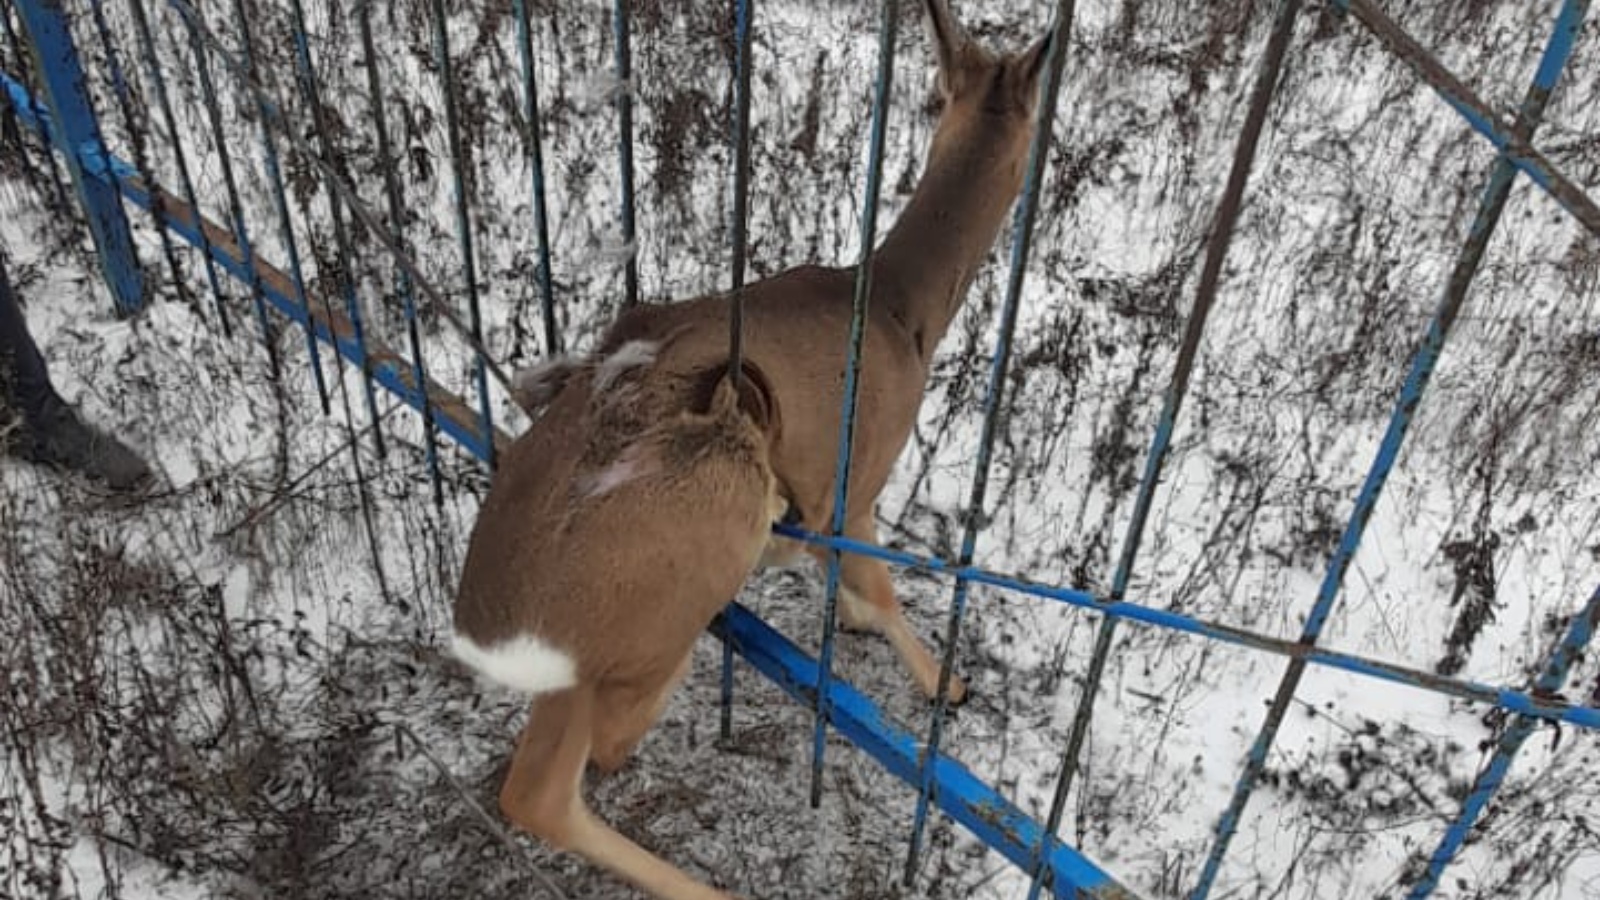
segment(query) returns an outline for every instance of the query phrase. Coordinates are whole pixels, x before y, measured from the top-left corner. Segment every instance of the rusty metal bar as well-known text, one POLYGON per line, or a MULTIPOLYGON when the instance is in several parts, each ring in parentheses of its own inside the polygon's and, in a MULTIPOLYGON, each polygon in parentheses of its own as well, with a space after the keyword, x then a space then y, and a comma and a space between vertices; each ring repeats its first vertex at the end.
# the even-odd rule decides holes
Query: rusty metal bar
MULTIPOLYGON (((1450 275, 1442 300, 1412 360, 1389 423, 1303 629, 1299 643, 1308 647, 1316 643, 1340 593, 1344 578, 1410 428, 1453 325, 1461 311, 1488 244, 1498 224, 1518 170, 1512 158, 1503 155, 1494 163, 1467 240, 1450 275)), ((1216 827, 1217 838, 1189 900, 1206 900, 1224 857, 1307 665, 1305 657, 1293 657, 1289 663, 1251 749, 1228 806, 1216 827)), ((1574 29, 1568 16, 1562 14, 1546 47, 1543 63, 1519 111, 1516 132, 1524 144, 1531 137, 1573 45, 1574 29)), ((1588 1, 1568 2, 1580 23, 1588 1)))
MULTIPOLYGON (((1371 30, 1378 39, 1425 81, 1478 132, 1487 138, 1510 164, 1527 175, 1594 235, 1600 236, 1600 207, 1530 143, 1531 135, 1519 133, 1514 124, 1509 125, 1469 87, 1447 69, 1427 50, 1369 0, 1334 0, 1336 7, 1353 15, 1371 30)), ((1552 45, 1575 43, 1581 19, 1571 29, 1552 37, 1552 45)), ((1541 78, 1554 75, 1541 69, 1541 78)))

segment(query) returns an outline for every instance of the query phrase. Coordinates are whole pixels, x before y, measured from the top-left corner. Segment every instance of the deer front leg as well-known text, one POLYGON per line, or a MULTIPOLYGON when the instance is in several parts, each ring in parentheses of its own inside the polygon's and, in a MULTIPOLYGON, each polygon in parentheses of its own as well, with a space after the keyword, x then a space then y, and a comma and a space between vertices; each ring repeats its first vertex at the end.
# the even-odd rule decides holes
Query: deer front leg
MULTIPOLYGON (((874 632, 884 635, 905 664, 919 689, 930 699, 936 697, 940 665, 939 661, 912 630, 895 595, 887 564, 880 560, 845 552, 841 558, 841 578, 838 610, 841 625, 848 629, 874 632)), ((870 514, 846 521, 845 535, 857 541, 877 543, 876 529, 870 514)), ((948 696, 952 703, 959 704, 965 700, 966 688, 960 677, 952 674, 948 696)), ((827 565, 827 548, 811 547, 810 550, 822 565, 827 565)))

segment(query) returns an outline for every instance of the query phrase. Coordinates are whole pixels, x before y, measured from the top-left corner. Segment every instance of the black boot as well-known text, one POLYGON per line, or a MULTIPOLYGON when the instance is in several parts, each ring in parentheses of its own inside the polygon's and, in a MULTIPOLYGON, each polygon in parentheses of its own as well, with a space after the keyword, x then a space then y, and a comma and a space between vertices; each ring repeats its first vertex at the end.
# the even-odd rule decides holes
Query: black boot
POLYGON ((5 442, 7 453, 35 463, 77 472, 103 483, 113 490, 124 492, 143 490, 153 481, 151 471, 143 459, 114 437, 82 421, 75 411, 58 398, 52 397, 39 412, 16 424, 5 442))
POLYGON ((0 261, 0 451, 44 465, 80 472, 118 491, 140 490, 152 481, 147 464, 118 440, 84 423, 72 409, 63 402, 51 384, 43 358, 31 336, 4 267, 0 261))

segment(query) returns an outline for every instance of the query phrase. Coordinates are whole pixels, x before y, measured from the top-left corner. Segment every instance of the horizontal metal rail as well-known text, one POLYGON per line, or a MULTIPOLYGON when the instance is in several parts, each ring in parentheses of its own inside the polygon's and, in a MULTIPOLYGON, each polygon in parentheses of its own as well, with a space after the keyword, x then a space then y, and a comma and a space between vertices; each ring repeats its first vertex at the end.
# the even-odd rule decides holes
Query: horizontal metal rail
POLYGON ((1556 698, 1447 677, 1375 659, 1316 647, 1235 627, 1124 601, 1116 602, 1076 589, 1040 584, 974 567, 960 567, 939 557, 921 556, 843 537, 834 538, 779 523, 773 532, 796 540, 880 559, 893 565, 910 568, 1050 600, 1120 618, 1135 621, 1292 658, 1304 658, 1308 663, 1502 708, 1516 713, 1600 730, 1600 708, 1575 705, 1556 698))
MULTIPOLYGON (((85 77, 70 31, 68 16, 61 0, 23 0, 15 5, 32 52, 51 115, 59 119, 65 142, 93 149, 96 156, 105 149, 101 131, 84 83, 85 77)), ((110 190, 83 170, 83 154, 67 156, 67 167, 77 191, 88 228, 98 251, 96 258, 119 314, 129 316, 143 307, 145 300, 145 280, 134 248, 129 223, 114 189, 110 190)), ((30 96, 25 103, 18 103, 19 116, 43 110, 43 104, 30 96)))
MULTIPOLYGON (((1131 569, 1131 552, 1110 597, 1036 583, 935 557, 910 554, 841 536, 820 535, 780 524, 775 533, 830 549, 827 623, 819 661, 736 603, 730 606, 711 629, 781 689, 817 712, 814 763, 820 780, 824 724, 830 725, 909 785, 920 787, 917 834, 929 800, 983 841, 1048 886, 1058 897, 1119 898, 1134 896, 1082 853, 1057 841, 1033 819, 938 749, 939 729, 936 723, 928 746, 889 718, 854 687, 830 677, 831 627, 840 553, 853 553, 957 579, 959 587, 952 622, 958 624, 965 583, 980 584, 1102 613, 1108 623, 1126 619, 1286 657, 1292 672, 1278 689, 1285 707, 1305 666, 1313 664, 1506 710, 1517 715, 1412 892, 1424 896, 1463 843, 1481 810, 1505 777, 1517 750, 1541 720, 1600 730, 1600 708, 1567 703, 1558 693, 1572 662, 1592 635, 1600 612, 1600 591, 1576 618, 1539 679, 1526 691, 1488 685, 1314 646, 1339 585, 1332 575, 1298 642, 1122 600, 1131 569)), ((495 366, 484 353, 474 303, 473 326, 465 337, 473 345, 481 410, 426 378, 419 360, 363 339, 353 308, 345 314, 310 303, 288 275, 252 255, 242 235, 205 218, 192 194, 187 203, 146 179, 99 143, 53 127, 51 117, 23 85, 0 72, 0 94, 10 97, 18 119, 64 152, 75 175, 101 197, 119 195, 153 213, 157 223, 200 248, 205 259, 259 290, 271 306, 439 425, 467 451, 488 462, 511 438, 489 423, 484 365, 495 366)), ((1369 0, 1334 0, 1336 7, 1358 19, 1500 152, 1506 191, 1515 170, 1526 174, 1592 233, 1600 236, 1600 207, 1531 144, 1531 127, 1500 115, 1369 0)), ((623 231, 634 253, 627 4, 618 0, 614 12, 622 133, 619 147, 624 185, 623 231)), ((525 20, 521 37, 541 241, 541 288, 548 350, 555 348, 547 240, 543 234, 542 176, 525 20)), ((1535 83, 1554 82, 1551 58, 1565 59, 1577 37, 1577 21, 1563 13, 1535 83)), ((1371 507, 1359 501, 1351 532, 1333 565, 1342 576, 1371 507)), ((168 0, 211 42, 225 64, 239 65, 202 25, 188 0, 168 0)), ((1227 846, 1227 825, 1196 895, 1204 895, 1227 846)), ((637 261, 630 258, 626 278, 629 305, 637 300, 637 261)), ((243 82, 277 126, 277 112, 247 77, 243 82)), ((850 409, 845 406, 842 464, 848 467, 850 409)), ((874 119, 874 165, 882 156, 882 122, 874 119)), ((885 93, 893 68, 885 52, 879 90, 885 93)), ((737 75, 749 77, 748 45, 744 45, 737 75)), ((940 680, 948 680, 955 640, 951 639, 940 680)), ((394 244, 404 276, 420 278, 394 244)), ((1247 798, 1254 781, 1248 770, 1238 795, 1247 798)), ((1399 447, 1387 439, 1378 466, 1399 447)), ((1271 718, 1257 746, 1271 746, 1271 718)), ((741 280, 743 257, 735 259, 735 289, 741 280)), ((873 242, 868 226, 862 252, 870 254, 873 242)), ((1409 382, 1400 407, 1413 406, 1409 382)), ((332 190, 351 190, 329 174, 332 190)), ((471 292, 472 249, 465 250, 471 292)), ((443 53, 448 101, 448 54, 443 53)), ((1588 5, 1570 0, 1563 10, 1588 5)), ((1244 802, 1236 797, 1233 821, 1244 802)), ((457 210, 466 229, 465 206, 457 210)), ((813 803, 821 782, 813 780, 813 803)), ((864 283, 856 305, 865 303, 864 283)))
MULTIPOLYGON (((872 701, 839 678, 829 679, 824 694, 818 695, 818 662, 737 602, 732 603, 712 626, 713 633, 729 643, 753 666, 805 707, 818 709, 829 723, 893 774, 913 785, 919 779, 925 755, 919 739, 890 721, 872 701)), ((930 767, 939 789, 933 795, 937 806, 1020 868, 1030 869, 1043 836, 1037 823, 955 760, 935 754, 930 767)), ((1054 843, 1045 863, 1049 885, 1056 897, 1089 900, 1130 900, 1136 896, 1078 850, 1054 843)))
MULTIPOLYGON (((410 363, 400 352, 369 339, 364 352, 357 341, 352 323, 340 312, 299 303, 292 279, 283 271, 256 258, 251 266, 230 232, 163 188, 151 186, 125 161, 113 154, 102 155, 93 144, 84 144, 76 154, 86 177, 120 190, 126 199, 146 210, 192 245, 208 252, 219 266, 245 283, 258 278, 268 303, 280 314, 313 331, 320 340, 334 347, 344 359, 358 368, 364 359, 379 384, 419 411, 428 403, 440 427, 478 458, 489 456, 491 444, 503 448, 512 441, 509 435, 497 429, 485 435, 476 413, 461 398, 429 379, 418 389, 410 363)), ((9 97, 20 122, 40 134, 54 146, 62 146, 47 113, 37 109, 25 86, 0 72, 0 89, 9 97)))
MULTIPOLYGON (((1432 87, 1439 96, 1492 144, 1511 164, 1524 173, 1593 234, 1600 237, 1600 206, 1561 172, 1471 89, 1445 67, 1417 41, 1369 0, 1335 0, 1336 7, 1356 17, 1396 56, 1432 87)), ((1569 54, 1576 39, 1581 18, 1570 30, 1558 31, 1549 43, 1560 54, 1569 54)), ((1554 75, 1541 69, 1536 78, 1542 81, 1554 75)))
MULTIPOLYGON (((1479 816, 1503 784, 1519 750, 1539 724, 1537 718, 1518 715, 1505 729, 1490 760, 1477 777, 1457 817, 1451 824, 1430 858, 1423 874, 1408 894, 1408 900, 1424 900, 1437 886, 1445 869, 1464 845, 1479 816)), ((1553 695, 1564 687, 1572 667, 1600 628, 1600 589, 1596 589, 1582 611, 1569 621, 1567 632, 1548 659, 1533 685, 1532 691, 1537 695, 1553 695)))
MULTIPOLYGON (((1514 185, 1517 170, 1504 154, 1493 165, 1467 237, 1447 278, 1444 293, 1409 363, 1391 415, 1319 587, 1316 599, 1306 616, 1297 645, 1308 648, 1315 646, 1342 593, 1343 583, 1423 401, 1454 324, 1463 308, 1514 185)), ((1304 656, 1292 657, 1275 691, 1265 717, 1248 752, 1229 803, 1215 827, 1216 838, 1188 900, 1206 900, 1214 886, 1226 854, 1256 788, 1308 664, 1304 656)), ((1563 14, 1546 46, 1544 60, 1554 65, 1541 65, 1538 78, 1549 74, 1552 82, 1541 85, 1536 81, 1519 111, 1514 133, 1520 140, 1531 137, 1558 76, 1571 52, 1574 29, 1568 26, 1569 18, 1563 14)), ((1583 9, 1577 8, 1576 21, 1581 22, 1583 9)))
MULTIPOLYGON (((760 620, 734 604, 726 614, 726 623, 714 629, 757 669, 802 702, 816 707, 827 721, 908 784, 914 783, 922 761, 916 738, 894 725, 877 706, 849 684, 830 678, 825 694, 816 691, 820 670, 816 662, 760 620)), ((113 184, 135 205, 155 211, 157 220, 198 248, 203 234, 219 267, 240 280, 258 278, 268 301, 280 313, 314 332, 354 366, 361 357, 350 323, 336 312, 327 313, 296 303, 289 276, 256 257, 254 271, 244 265, 242 252, 226 229, 194 213, 192 207, 158 187, 153 192, 131 166, 114 155, 105 158, 96 153, 82 161, 85 172, 107 184, 113 184)), ((1038 824, 953 760, 938 756, 932 769, 938 807, 1019 866, 1032 866, 1042 837, 1038 824)), ((1090 900, 1119 900, 1136 896, 1076 850, 1055 844, 1045 862, 1054 896, 1090 900)), ((429 381, 426 389, 440 428, 481 460, 488 457, 488 443, 478 428, 477 414, 466 402, 429 381)), ((414 389, 411 364, 401 354, 368 339, 365 357, 378 383, 421 411, 421 395, 414 389)), ((20 109, 32 102, 24 86, 0 72, 0 85, 20 109)), ((47 116, 23 116, 22 121, 49 140, 54 137, 47 116)), ((503 451, 511 438, 497 429, 493 438, 503 451)))

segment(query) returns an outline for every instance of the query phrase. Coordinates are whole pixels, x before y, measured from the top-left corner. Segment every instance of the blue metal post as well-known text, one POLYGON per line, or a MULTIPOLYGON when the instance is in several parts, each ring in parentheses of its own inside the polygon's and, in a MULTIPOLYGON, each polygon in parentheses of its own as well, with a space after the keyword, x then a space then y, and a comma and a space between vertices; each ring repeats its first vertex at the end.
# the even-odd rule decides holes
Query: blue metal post
MULTIPOLYGON (((386 353, 372 358, 365 355, 364 348, 354 340, 352 328, 328 325, 336 318, 330 310, 320 319, 307 307, 303 286, 277 270, 268 268, 262 280, 267 300, 276 310, 313 332, 317 338, 334 347, 339 355, 356 366, 365 359, 377 381, 396 396, 421 409, 420 387, 412 383, 401 367, 398 355, 386 353)), ((109 157, 109 171, 90 175, 121 191, 125 198, 142 209, 153 210, 160 196, 168 211, 164 221, 177 235, 197 248, 202 246, 201 234, 208 230, 221 235, 223 228, 203 219, 182 200, 144 181, 133 167, 113 155, 109 157)), ((486 461, 490 454, 490 445, 508 439, 502 433, 482 431, 479 418, 459 402, 433 402, 439 427, 473 455, 486 461)), ((31 104, 31 95, 24 86, 0 72, 0 88, 13 102, 23 125, 47 137, 55 132, 47 113, 31 104)), ((243 281, 252 277, 233 250, 211 242, 209 253, 218 266, 243 281)), ((416 271, 408 270, 415 286, 422 287, 424 283, 416 271)), ((234 66, 235 72, 247 71, 241 66, 234 66)), ((258 259, 257 268, 267 265, 258 259)), ((187 0, 172 0, 176 5, 187 0)))
MULTIPOLYGON (((1053 134, 1053 128, 1070 32, 1075 9, 1073 0, 1059 0, 1052 26, 1045 80, 1038 105, 1036 130, 1029 152, 1029 163, 1014 220, 1009 277, 1001 312, 998 340, 992 358, 984 402, 984 414, 971 491, 968 500, 957 565, 970 566, 980 531, 984 528, 988 481, 1005 398, 1010 357, 1031 247, 1035 221, 1053 134)), ((940 751, 948 707, 948 697, 970 586, 969 580, 958 578, 954 586, 931 723, 919 771, 918 794, 903 879, 906 886, 914 882, 929 811, 935 789, 934 770, 940 751)), ((1043 843, 1039 844, 1040 861, 1034 892, 1043 876, 1043 843)), ((1040 842, 1049 840, 1041 831, 1040 842)))
POLYGON ((57 144, 65 158, 98 251, 98 260, 119 314, 127 316, 139 311, 144 304, 143 281, 128 222, 120 206, 118 191, 93 175, 106 172, 108 152, 99 129, 62 0, 16 0, 54 121, 58 127, 57 144))
MULTIPOLYGON (((860 368, 871 289, 871 264, 876 242, 878 200, 881 192, 882 162, 890 100, 898 22, 895 0, 882 0, 878 54, 878 69, 872 121, 867 176, 862 214, 860 254, 855 277, 852 314, 843 385, 840 434, 836 462, 831 531, 836 538, 842 536, 846 520, 860 368)), ((830 712, 826 705, 836 630, 836 616, 842 561, 838 550, 831 547, 827 559, 822 641, 818 657, 810 799, 812 807, 820 807, 826 730, 830 712)))
MULTIPOLYGON (((69 209, 70 202, 66 189, 61 179, 57 164, 48 137, 41 137, 39 149, 42 166, 48 177, 52 190, 52 198, 61 210, 69 209)), ((0 13, 0 26, 4 31, 8 46, 15 60, 18 76, 26 78, 30 67, 22 42, 9 14, 0 13)), ((29 95, 29 111, 40 117, 44 111, 37 98, 29 95)), ((21 160, 26 167, 26 153, 21 160)))
MULTIPOLYGON (((1415 355, 1380 446, 1356 500, 1355 507, 1302 630, 1300 644, 1314 646, 1332 610, 1348 568, 1398 455, 1453 325, 1458 316, 1514 183, 1517 169, 1513 160, 1501 155, 1494 164, 1467 239, 1448 280, 1444 296, 1415 355)), ((1216 828, 1217 838, 1189 900, 1204 900, 1213 886, 1222 861, 1265 764, 1276 734, 1306 668, 1306 657, 1291 658, 1230 801, 1216 828)), ((1568 0, 1563 5, 1532 86, 1518 112, 1518 131, 1525 137, 1531 137, 1573 47, 1575 33, 1587 10, 1588 0, 1568 0)))
POLYGON ((523 117, 529 151, 535 228, 539 252, 538 284, 540 293, 546 356, 553 357, 562 353, 562 342, 555 318, 544 165, 542 147, 542 126, 531 42, 531 30, 526 0, 513 0, 518 48, 523 78, 523 117))
POLYGON ((736 46, 733 139, 735 153, 730 292, 731 296, 729 344, 730 348, 729 377, 738 377, 743 345, 743 308, 742 291, 746 272, 750 146, 750 65, 752 14, 752 0, 736 0, 735 42, 736 46))
MULTIPOLYGON (((1539 724, 1538 718, 1520 715, 1513 719, 1500 738, 1495 751, 1488 764, 1477 776, 1458 816, 1451 824, 1429 860, 1422 876, 1413 886, 1407 900, 1423 900, 1433 893, 1444 870, 1462 847, 1478 817, 1503 783, 1517 753, 1539 724)), ((1555 696, 1564 687, 1573 664, 1589 644, 1600 624, 1600 589, 1596 589, 1582 610, 1570 620, 1564 637, 1548 658, 1531 691, 1535 696, 1555 696)))

